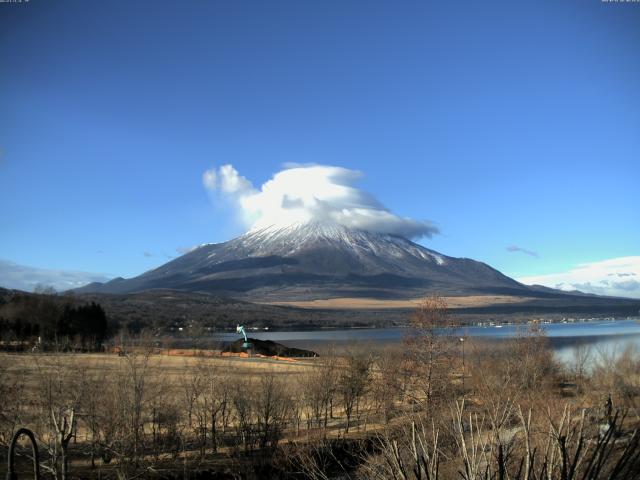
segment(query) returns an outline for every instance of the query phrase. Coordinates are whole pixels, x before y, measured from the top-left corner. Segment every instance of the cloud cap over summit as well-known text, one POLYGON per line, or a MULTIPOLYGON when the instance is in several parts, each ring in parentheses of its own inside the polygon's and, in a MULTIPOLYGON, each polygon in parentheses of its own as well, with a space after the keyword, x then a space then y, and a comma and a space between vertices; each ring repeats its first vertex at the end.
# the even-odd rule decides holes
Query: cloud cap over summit
POLYGON ((361 172, 341 167, 324 165, 295 166, 279 171, 258 189, 230 164, 204 171, 203 185, 218 198, 230 201, 240 214, 244 223, 252 230, 275 225, 285 226, 297 223, 312 222, 336 224, 355 229, 401 236, 410 239, 430 237, 440 232, 431 222, 398 216, 387 209, 372 195, 356 187, 356 183, 362 176, 361 172))

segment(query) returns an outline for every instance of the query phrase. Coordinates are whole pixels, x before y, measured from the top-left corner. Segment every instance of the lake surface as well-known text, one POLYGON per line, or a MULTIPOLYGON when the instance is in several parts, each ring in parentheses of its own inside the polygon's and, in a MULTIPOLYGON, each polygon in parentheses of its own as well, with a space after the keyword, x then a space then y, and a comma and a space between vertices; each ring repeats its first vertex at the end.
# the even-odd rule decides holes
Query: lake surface
MULTIPOLYGON (((406 328, 364 328, 337 330, 283 331, 248 331, 247 335, 260 340, 285 341, 376 341, 391 342, 403 340, 410 330, 406 328)), ((562 323, 540 324, 549 338, 584 337, 604 337, 615 336, 640 335, 640 319, 621 319, 623 320, 590 321, 571 323, 562 323)), ((498 338, 512 338, 527 327, 520 325, 505 325, 500 327, 492 326, 473 326, 454 329, 452 334, 459 336, 498 338)), ((224 333, 217 336, 221 341, 234 341, 240 337, 235 333, 224 333)))
MULTIPOLYGON (((553 348, 560 359, 569 362, 573 356, 577 345, 586 345, 591 347, 594 355, 615 355, 621 353, 626 348, 634 348, 640 351, 640 318, 627 319, 605 320, 566 323, 540 324, 545 331, 553 348)), ((356 329, 301 331, 248 331, 247 336, 262 340, 270 340, 302 348, 311 348, 315 345, 331 343, 356 342, 360 343, 377 342, 401 342, 411 331, 407 328, 356 329)), ((512 338, 526 329, 526 325, 504 325, 500 327, 492 326, 473 326, 455 329, 447 333, 457 336, 474 337, 488 341, 512 338)), ((235 333, 224 333, 215 336, 220 341, 227 342, 237 340, 240 336, 235 333)))

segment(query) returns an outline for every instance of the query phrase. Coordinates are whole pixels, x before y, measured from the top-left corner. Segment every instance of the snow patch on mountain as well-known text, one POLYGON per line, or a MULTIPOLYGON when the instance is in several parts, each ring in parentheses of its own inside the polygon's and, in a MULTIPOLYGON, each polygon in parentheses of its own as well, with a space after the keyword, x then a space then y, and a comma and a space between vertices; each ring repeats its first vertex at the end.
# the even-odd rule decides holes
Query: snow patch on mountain
POLYGON ((173 289, 204 292, 224 292, 228 295, 239 295, 243 298, 274 301, 283 300, 361 296, 365 297, 402 298, 423 296, 428 292, 456 294, 474 294, 479 291, 513 289, 524 291, 529 289, 485 264, 468 259, 450 257, 431 250, 398 235, 348 227, 336 222, 303 221, 252 229, 244 235, 223 243, 205 245, 137 277, 114 284, 95 285, 87 290, 117 293, 140 291, 150 289, 173 289))
POLYGON ((363 256, 370 255, 381 257, 392 257, 398 259, 412 257, 430 260, 439 265, 446 265, 444 256, 412 242, 400 236, 354 229, 333 223, 309 222, 296 222, 286 226, 272 225, 267 227, 254 229, 232 241, 252 252, 250 256, 258 256, 265 252, 285 256, 291 256, 305 249, 311 244, 325 243, 341 249, 346 249, 363 256))

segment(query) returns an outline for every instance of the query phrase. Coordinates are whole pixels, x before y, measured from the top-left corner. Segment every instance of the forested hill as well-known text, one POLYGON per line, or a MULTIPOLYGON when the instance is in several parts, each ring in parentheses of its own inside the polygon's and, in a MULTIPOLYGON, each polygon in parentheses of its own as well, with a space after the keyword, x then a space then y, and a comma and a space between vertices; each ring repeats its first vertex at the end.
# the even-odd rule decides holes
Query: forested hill
POLYGON ((52 292, 40 293, 30 293, 14 290, 0 289, 0 340, 5 346, 29 343, 40 346, 54 347, 58 349, 91 350, 100 350, 104 341, 118 326, 108 324, 106 312, 98 303, 85 301, 73 296, 52 294, 52 292))

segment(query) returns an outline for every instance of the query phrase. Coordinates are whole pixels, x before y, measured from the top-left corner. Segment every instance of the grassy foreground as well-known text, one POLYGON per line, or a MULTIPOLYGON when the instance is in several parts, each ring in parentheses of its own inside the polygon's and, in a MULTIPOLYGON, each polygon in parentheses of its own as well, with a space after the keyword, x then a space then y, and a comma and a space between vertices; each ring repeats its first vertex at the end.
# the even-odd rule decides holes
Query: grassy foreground
MULTIPOLYGON (((571 365, 558 366, 542 332, 532 329, 509 341, 487 344, 434 334, 446 319, 444 307, 435 300, 420 307, 412 319, 420 334, 400 346, 348 349, 337 354, 327 351, 321 357, 293 362, 211 356, 189 357, 170 356, 139 343, 126 346, 123 354, 24 353, 0 355, 0 444, 5 451, 15 430, 25 425, 35 433, 39 446, 42 475, 47 478, 250 478, 557 479, 640 478, 640 358, 631 350, 614 358, 579 348, 571 365)), ((25 442, 18 443, 17 471, 27 474, 31 469, 25 442)))

